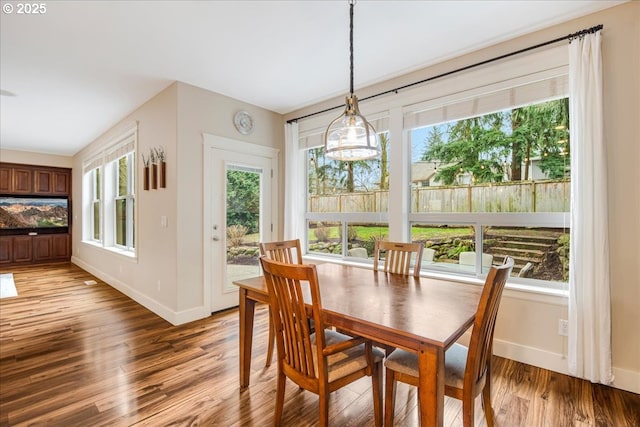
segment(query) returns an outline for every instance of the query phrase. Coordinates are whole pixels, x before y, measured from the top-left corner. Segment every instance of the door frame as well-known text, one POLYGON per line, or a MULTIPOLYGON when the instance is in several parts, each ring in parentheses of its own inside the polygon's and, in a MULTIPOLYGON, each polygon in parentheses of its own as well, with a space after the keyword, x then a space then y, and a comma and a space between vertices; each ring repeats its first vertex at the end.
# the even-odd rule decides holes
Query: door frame
POLYGON ((271 196, 271 216, 272 224, 271 237, 277 235, 279 220, 279 198, 278 161, 279 149, 274 148, 211 134, 203 133, 203 231, 202 236, 203 258, 203 304, 207 314, 211 314, 212 305, 211 301, 213 272, 211 262, 211 243, 213 236, 213 228, 212 216, 213 204, 210 196, 212 191, 212 176, 214 172, 209 166, 210 150, 215 149, 255 156, 264 157, 271 161, 272 174, 271 196))

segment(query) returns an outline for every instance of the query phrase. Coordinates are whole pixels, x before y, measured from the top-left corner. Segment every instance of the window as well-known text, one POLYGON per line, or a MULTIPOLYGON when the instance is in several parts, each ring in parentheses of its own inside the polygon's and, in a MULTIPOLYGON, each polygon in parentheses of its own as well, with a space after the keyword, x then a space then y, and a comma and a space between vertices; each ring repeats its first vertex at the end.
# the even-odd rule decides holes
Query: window
POLYGON ((431 259, 426 268, 479 275, 487 272, 491 264, 500 264, 507 255, 515 259, 513 276, 555 282, 566 282, 568 278, 568 248, 569 232, 567 218, 570 207, 570 157, 568 139, 568 97, 431 125, 411 130, 411 208, 412 240, 424 242, 431 259))
POLYGON ((375 128, 384 130, 383 158, 370 160, 371 164, 335 164, 324 160, 319 132, 328 121, 317 117, 298 124, 298 146, 306 152, 307 205, 305 212, 307 253, 353 259, 372 255, 368 249, 374 239, 386 239, 424 242, 423 269, 435 272, 482 277, 492 265, 500 264, 507 255, 516 260, 512 282, 565 290, 568 276, 571 154, 569 150, 568 73, 566 51, 554 49, 440 81, 405 93, 371 102, 369 106, 386 125, 375 128))
POLYGON ((105 248, 117 250, 130 255, 135 255, 135 164, 136 160, 135 149, 137 142, 137 125, 132 127, 103 150, 84 162, 83 197, 83 240, 99 245, 105 248))
POLYGON ((116 187, 117 191, 114 198, 115 216, 115 245, 127 250, 134 250, 134 214, 135 198, 134 194, 135 182, 134 153, 129 153, 125 156, 121 157, 112 164, 115 169, 116 187))
POLYGON ((378 133, 382 154, 378 159, 349 162, 333 161, 324 156, 324 147, 315 147, 307 150, 307 188, 308 192, 307 215, 307 252, 346 257, 356 261, 364 261, 373 255, 373 247, 376 239, 386 238, 388 234, 387 214, 388 210, 389 166, 387 161, 390 144, 389 132, 378 133))
POLYGON ((101 225, 102 224, 101 217, 102 208, 101 195, 101 191, 100 168, 96 168, 90 171, 91 190, 91 238, 97 242, 102 242, 101 225))

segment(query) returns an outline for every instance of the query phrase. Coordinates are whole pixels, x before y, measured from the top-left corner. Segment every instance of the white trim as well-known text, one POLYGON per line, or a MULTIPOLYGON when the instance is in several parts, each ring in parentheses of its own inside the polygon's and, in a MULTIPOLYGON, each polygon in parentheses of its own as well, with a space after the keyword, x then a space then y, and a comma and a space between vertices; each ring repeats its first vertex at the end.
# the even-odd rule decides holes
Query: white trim
POLYGON ((76 257, 72 257, 71 262, 107 283, 107 284, 146 308, 152 312, 175 326, 204 318, 210 314, 201 306, 192 308, 188 310, 177 312, 172 310, 159 302, 140 292, 135 289, 128 284, 100 270, 76 257))
MULTIPOLYGON (((572 376, 569 372, 567 356, 562 354, 544 350, 503 340, 494 339, 493 348, 494 355, 513 360, 562 374, 572 376)), ((640 394, 640 372, 631 371, 626 369, 613 367, 613 373, 615 378, 611 386, 623 390, 635 393, 640 394)))

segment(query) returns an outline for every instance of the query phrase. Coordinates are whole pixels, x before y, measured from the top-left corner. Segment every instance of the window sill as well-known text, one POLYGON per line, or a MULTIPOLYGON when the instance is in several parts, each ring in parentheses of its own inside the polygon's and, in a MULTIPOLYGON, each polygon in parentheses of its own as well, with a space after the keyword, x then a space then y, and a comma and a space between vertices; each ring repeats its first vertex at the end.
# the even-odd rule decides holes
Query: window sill
POLYGON ((102 250, 110 252, 134 261, 137 261, 137 256, 135 252, 124 250, 116 247, 110 246, 104 246, 100 243, 92 241, 88 241, 84 240, 82 243, 93 247, 102 250))
MULTIPOLYGON (((567 306, 569 293, 565 290, 556 289, 520 283, 507 283, 504 295, 510 298, 513 298, 562 306, 567 306)), ((473 276, 467 276, 431 271, 421 271, 421 277, 440 279, 458 282, 465 284, 484 285, 484 279, 473 276)), ((303 258, 307 261, 328 262, 337 264, 348 265, 364 268, 372 269, 371 265, 366 263, 349 261, 342 258, 332 258, 314 255, 304 255, 303 258)))

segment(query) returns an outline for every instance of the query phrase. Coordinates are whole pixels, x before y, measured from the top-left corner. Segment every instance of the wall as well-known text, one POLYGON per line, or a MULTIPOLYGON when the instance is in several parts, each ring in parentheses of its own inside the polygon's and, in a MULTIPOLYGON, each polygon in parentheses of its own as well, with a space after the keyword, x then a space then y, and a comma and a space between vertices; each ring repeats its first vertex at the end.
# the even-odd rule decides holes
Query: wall
POLYGON ((203 132, 270 146, 282 145, 283 138, 283 123, 280 115, 230 98, 182 83, 176 82, 144 104, 74 156, 74 249, 73 262, 100 278, 173 324, 179 324, 209 316, 208 302, 204 300, 204 278, 203 241, 205 234, 203 228, 203 132), (138 154, 145 154, 153 147, 164 147, 167 160, 167 188, 144 191, 141 184, 142 158, 138 156, 136 243, 137 259, 97 247, 81 241, 82 208, 82 162, 118 135, 120 129, 133 122, 138 122, 138 154), (255 131, 249 136, 241 136, 233 127, 233 115, 240 109, 251 111, 255 120, 255 131), (161 217, 167 217, 167 227, 161 225, 161 217))
POLYGON ((73 157, 49 154, 36 153, 16 150, 8 150, 0 149, 0 161, 10 163, 27 164, 45 166, 69 168, 73 167, 73 157))
MULTIPOLYGON (((612 355, 616 387, 640 393, 640 271, 640 252, 637 247, 640 236, 640 177, 640 119, 640 58, 640 2, 630 2, 481 50, 375 85, 357 89, 359 99, 471 64, 554 39, 600 24, 604 24, 603 37, 605 137, 608 148, 609 230, 611 266, 612 355)), ((497 354, 560 372, 567 372, 566 354, 567 348, 566 338, 558 335, 558 319, 567 319, 566 298, 508 289, 503 299, 496 328, 494 349, 497 354)), ((337 97, 321 103, 287 114, 286 120, 342 104, 343 98, 337 97)), ((360 105, 362 111, 367 115, 367 102, 360 105)))
MULTIPOLYGON (((260 145, 278 148, 283 147, 284 133, 282 117, 277 114, 249 104, 183 83, 178 83, 178 109, 177 164, 179 172, 177 186, 178 225, 177 234, 179 238, 177 244, 178 281, 180 289, 177 300, 178 310, 185 310, 198 304, 207 304, 203 299, 204 262, 203 257, 203 243, 210 242, 210 230, 203 230, 203 133, 211 134, 260 145), (249 135, 240 135, 233 125, 233 115, 240 110, 246 110, 254 117, 254 131, 249 135)), ((221 197, 212 203, 224 203, 221 197)))
POLYGON ((176 258, 175 254, 176 226, 170 223, 168 228, 161 228, 159 221, 155 221, 155 214, 160 213, 175 216, 176 206, 175 168, 176 103, 177 89, 175 83, 140 107, 75 155, 73 180, 74 198, 74 252, 72 261, 168 320, 175 311, 176 279, 176 258), (82 207, 86 202, 82 197, 82 166, 85 159, 92 156, 120 134, 131 122, 138 122, 138 151, 145 154, 151 147, 164 146, 167 153, 168 165, 168 185, 166 189, 143 191, 141 173, 143 167, 140 155, 137 161, 137 175, 136 202, 137 206, 136 231, 137 259, 82 242, 82 207), (162 279, 161 283, 156 280, 159 274, 162 279))

